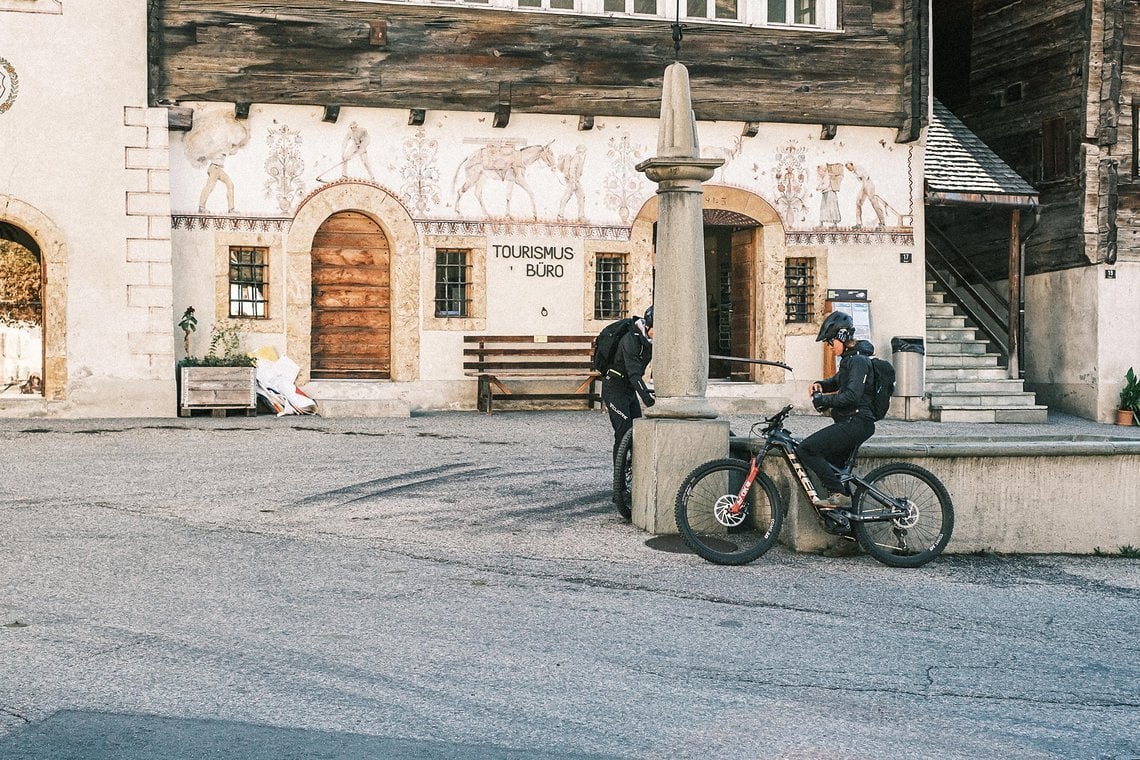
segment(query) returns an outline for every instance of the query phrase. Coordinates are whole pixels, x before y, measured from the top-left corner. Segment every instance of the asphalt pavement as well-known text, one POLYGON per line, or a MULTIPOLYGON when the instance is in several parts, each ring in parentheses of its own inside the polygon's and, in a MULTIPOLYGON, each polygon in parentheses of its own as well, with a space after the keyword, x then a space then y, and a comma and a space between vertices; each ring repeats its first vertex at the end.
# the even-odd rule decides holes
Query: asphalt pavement
MULTIPOLYGON (((716 567, 683 550, 676 539, 652 537, 621 521, 608 501, 610 429, 600 412, 434 414, 403 419, 254 418, 131 420, 0 420, 0 755, 4 759, 406 758, 977 758, 1139 758, 1140 560, 1111 557, 950 555, 917 570, 888 569, 867 557, 830 558, 776 549, 745 568, 716 567)), ((1055 415, 1047 426, 999 426, 1019 434, 1140 436, 1133 431, 1055 415)), ((995 427, 885 421, 879 435, 992 434, 995 427)), ((797 416, 792 429, 804 435, 826 421, 797 416)), ((746 432, 748 418, 732 418, 734 432, 746 432)))

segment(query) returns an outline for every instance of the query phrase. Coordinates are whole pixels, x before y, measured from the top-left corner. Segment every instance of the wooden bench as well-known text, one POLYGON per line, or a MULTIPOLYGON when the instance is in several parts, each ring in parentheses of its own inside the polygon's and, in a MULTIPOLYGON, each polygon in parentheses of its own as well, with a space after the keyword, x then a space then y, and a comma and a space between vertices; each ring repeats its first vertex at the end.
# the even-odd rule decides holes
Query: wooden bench
POLYGON ((595 387, 602 377, 592 369, 594 335, 465 335, 463 369, 468 376, 478 376, 477 408, 491 414, 496 400, 585 400, 589 409, 602 399, 595 387), (575 389, 556 392, 509 388, 503 378, 555 379, 562 378, 577 383, 575 389))

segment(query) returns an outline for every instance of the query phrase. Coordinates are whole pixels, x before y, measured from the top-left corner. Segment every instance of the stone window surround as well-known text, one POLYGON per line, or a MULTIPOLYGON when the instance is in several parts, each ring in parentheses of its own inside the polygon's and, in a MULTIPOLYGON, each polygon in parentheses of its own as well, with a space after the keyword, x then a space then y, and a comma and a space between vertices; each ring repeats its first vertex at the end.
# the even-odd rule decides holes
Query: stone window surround
POLYGON ((422 295, 423 305, 423 330, 478 332, 486 330, 487 294, 486 263, 488 240, 483 236, 430 235, 423 238, 423 249, 428 255, 423 256, 423 269, 420 276, 424 286, 422 295), (471 281, 469 285, 470 301, 469 315, 464 318, 435 316, 435 253, 436 249, 466 249, 470 256, 471 281))
POLYGON ((316 192, 299 207, 289 228, 284 264, 285 286, 284 313, 286 352, 300 367, 297 385, 308 383, 311 364, 311 329, 312 243, 321 223, 339 211, 354 211, 367 215, 379 225, 388 239, 390 248, 391 328, 391 381, 416 381, 419 375, 421 292, 421 247, 417 231, 409 213, 397 198, 377 186, 361 182, 341 182, 316 192))
POLYGON ((284 287, 275 287, 273 283, 284 283, 284 258, 280 236, 269 233, 254 234, 235 232, 216 232, 214 237, 215 253, 215 307, 214 314, 215 324, 224 325, 230 320, 240 323, 244 332, 281 334, 284 330, 283 309, 286 299, 284 287), (234 317, 229 316, 229 264, 231 247, 257 247, 267 249, 268 263, 267 274, 268 318, 234 317))

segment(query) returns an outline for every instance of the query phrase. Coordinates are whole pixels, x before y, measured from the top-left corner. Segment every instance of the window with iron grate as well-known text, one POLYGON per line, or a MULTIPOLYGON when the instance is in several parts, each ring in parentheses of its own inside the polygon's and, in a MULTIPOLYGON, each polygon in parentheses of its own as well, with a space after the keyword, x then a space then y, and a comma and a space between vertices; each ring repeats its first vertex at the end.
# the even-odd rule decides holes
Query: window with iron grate
POLYGON ((436 249, 435 284, 435 316, 445 318, 464 318, 469 316, 471 301, 471 258, 469 250, 457 249, 436 249))
POLYGON ((598 253, 595 260, 595 293, 594 318, 600 320, 610 320, 624 317, 628 308, 628 274, 625 254, 598 253))
POLYGON ((787 258, 785 265, 786 323, 809 323, 815 319, 815 260, 811 258, 787 258))

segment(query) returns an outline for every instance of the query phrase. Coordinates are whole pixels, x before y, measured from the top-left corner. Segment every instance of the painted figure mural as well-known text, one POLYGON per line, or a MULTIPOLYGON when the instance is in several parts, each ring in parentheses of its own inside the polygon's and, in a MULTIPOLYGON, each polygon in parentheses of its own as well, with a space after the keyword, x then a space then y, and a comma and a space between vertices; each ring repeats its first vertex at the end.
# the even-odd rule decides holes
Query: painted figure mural
POLYGON ((577 219, 582 222, 585 218, 585 191, 582 180, 587 149, 585 145, 578 145, 574 153, 562 156, 558 162, 558 168, 562 176, 565 187, 560 203, 558 217, 561 220, 565 219, 565 209, 571 198, 576 199, 578 212, 577 219))
POLYGON ((219 183, 226 189, 227 213, 235 213, 235 196, 234 183, 224 169, 224 163, 227 157, 234 154, 248 143, 249 133, 247 127, 236 119, 231 110, 208 111, 195 118, 194 125, 185 138, 184 146, 187 156, 195 167, 207 167, 207 178, 198 200, 198 213, 206 214, 209 198, 219 183))
POLYGON ((375 176, 369 161, 367 150, 370 142, 369 132, 355 121, 349 124, 349 129, 343 140, 341 154, 341 161, 329 169, 322 172, 315 180, 322 183, 330 181, 323 176, 339 167, 341 171, 340 179, 348 178, 349 164, 355 159, 363 166, 369 180, 375 182, 375 176))
POLYGON ((862 220, 862 211, 864 203, 869 201, 877 219, 876 230, 885 226, 885 214, 882 200, 876 193, 874 184, 868 171, 864 168, 851 162, 845 164, 847 170, 854 174, 860 184, 855 203, 855 222, 854 227, 858 229, 863 227, 862 220))
POLYGON ((844 174, 844 165, 840 163, 830 163, 817 166, 818 183, 817 188, 821 194, 819 226, 824 227, 836 228, 841 221, 841 214, 838 199, 844 174))
POLYGON ((458 185, 459 175, 463 175, 463 181, 456 191, 455 208, 458 213, 460 200, 471 189, 475 189, 475 196, 484 215, 491 216, 483 200, 484 185, 488 179, 506 184, 506 217, 511 218, 510 202, 515 186, 522 188, 530 200, 532 217, 537 219, 538 212, 534 194, 526 182, 526 173, 531 166, 540 160, 553 172, 557 171, 555 159, 549 143, 542 145, 531 145, 519 148, 513 145, 491 144, 477 150, 461 162, 457 168, 453 183, 458 185))

